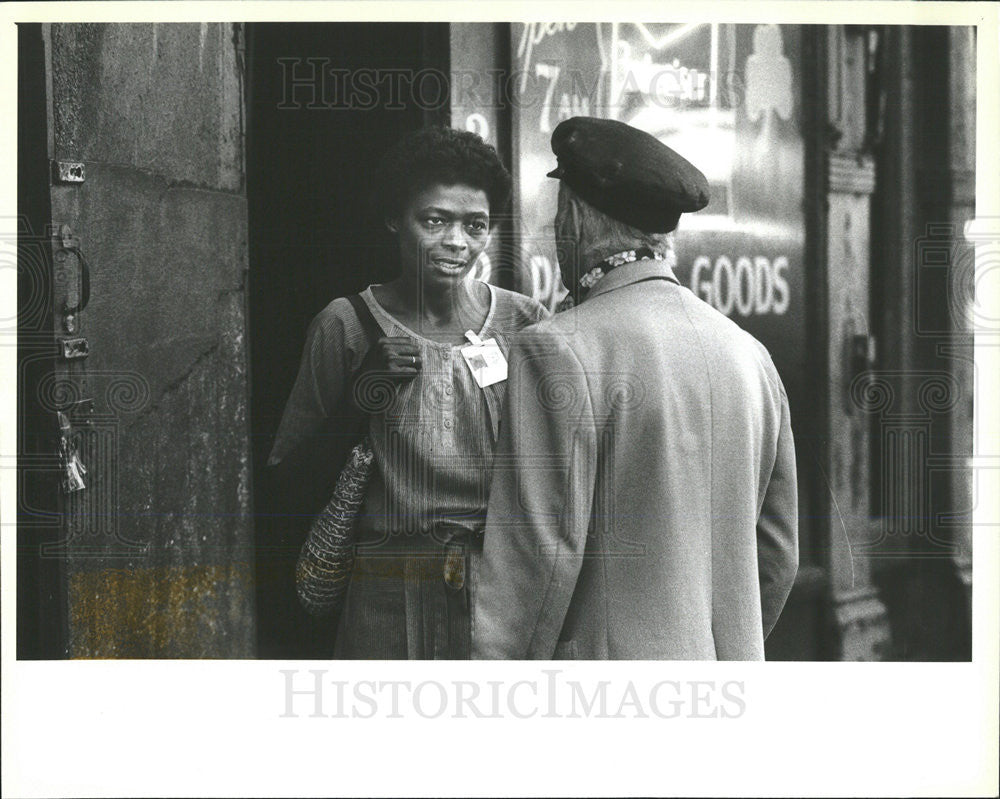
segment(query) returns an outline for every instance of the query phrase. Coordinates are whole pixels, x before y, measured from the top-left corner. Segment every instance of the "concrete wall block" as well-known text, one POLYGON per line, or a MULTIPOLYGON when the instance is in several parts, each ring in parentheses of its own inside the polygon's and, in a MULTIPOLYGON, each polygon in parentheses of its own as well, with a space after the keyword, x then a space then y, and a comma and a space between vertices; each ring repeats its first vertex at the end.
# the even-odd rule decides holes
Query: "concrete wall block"
MULTIPOLYGON (((245 349, 242 315, 238 331, 224 330, 219 308, 233 293, 243 296, 247 259, 246 201, 242 196, 172 186, 160 178, 130 169, 102 165, 91 170, 86 184, 55 189, 53 193, 54 221, 72 225, 91 268, 91 302, 81 316, 82 333, 90 337, 89 369, 113 370, 126 364, 149 381, 153 404, 163 387, 175 384, 198 358, 219 345, 222 337, 236 335, 245 349)), ((236 385, 233 390, 246 391, 246 385, 236 385)))
POLYGON ((146 552, 123 559, 71 559, 71 651, 80 657, 115 652, 120 656, 186 656, 183 652, 215 652, 201 638, 217 628, 248 645, 239 655, 248 656, 253 625, 252 592, 253 555, 249 481, 248 394, 244 281, 247 253, 245 197, 172 185, 157 176, 124 167, 99 165, 80 186, 58 187, 53 194, 55 219, 71 223, 91 266, 91 303, 81 316, 81 333, 88 338, 91 354, 86 363, 86 393, 95 399, 99 426, 108 431, 114 455, 94 452, 89 477, 94 488, 103 483, 108 500, 100 540, 110 554, 123 549, 122 543, 146 545, 146 552), (190 616, 154 622, 185 631, 181 650, 169 649, 175 633, 148 629, 145 638, 132 628, 133 598, 148 610, 143 619, 174 613, 192 614, 189 602, 202 602, 195 616, 205 623, 193 626, 190 616), (207 580, 220 595, 211 600, 180 599, 156 581, 184 578, 208 593, 207 580), (119 605, 101 604, 102 588, 109 580, 129 594, 119 605), (133 387, 131 405, 115 395, 124 380, 133 387))
POLYGON ((53 117, 57 159, 122 164, 161 174, 168 179, 228 191, 240 191, 243 183, 242 144, 242 76, 233 39, 233 24, 186 23, 182 24, 60 24, 52 26, 53 117))
MULTIPOLYGON (((250 488, 249 389, 246 330, 247 222, 243 156, 242 66, 237 57, 233 25, 52 25, 53 122, 56 158, 86 163, 84 183, 52 185, 52 222, 71 226, 91 267, 91 301, 78 320, 91 352, 88 359, 62 367, 80 395, 94 399, 93 430, 84 449, 88 488, 68 498, 68 536, 60 555, 66 557, 70 655, 74 657, 250 657, 255 653, 254 562, 250 488)), ((75 259, 69 259, 54 299, 57 307, 79 278, 75 259)))

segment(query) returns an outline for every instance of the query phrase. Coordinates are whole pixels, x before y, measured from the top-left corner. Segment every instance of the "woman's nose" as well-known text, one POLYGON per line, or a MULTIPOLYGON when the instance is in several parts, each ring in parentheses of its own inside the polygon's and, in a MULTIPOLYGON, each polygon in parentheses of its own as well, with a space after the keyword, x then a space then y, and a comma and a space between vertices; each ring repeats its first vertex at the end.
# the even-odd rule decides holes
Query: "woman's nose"
POLYGON ((465 249, 467 245, 461 223, 457 222, 446 226, 444 231, 442 241, 447 246, 457 249, 465 249))

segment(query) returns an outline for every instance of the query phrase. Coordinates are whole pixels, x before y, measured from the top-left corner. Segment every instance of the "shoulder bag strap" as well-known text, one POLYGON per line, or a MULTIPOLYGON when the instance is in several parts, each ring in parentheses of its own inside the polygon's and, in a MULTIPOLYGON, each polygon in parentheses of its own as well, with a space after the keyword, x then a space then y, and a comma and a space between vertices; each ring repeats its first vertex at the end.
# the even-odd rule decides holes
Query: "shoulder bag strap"
POLYGON ((359 294, 353 294, 346 297, 351 303, 363 327, 368 338, 369 347, 375 344, 384 334, 383 330, 376 320, 367 304, 359 294))
MULTIPOLYGON (((368 347, 360 362, 358 369, 351 375, 349 385, 353 396, 355 382, 369 369, 374 368, 375 361, 377 354, 375 349, 378 339, 384 336, 384 332, 364 300, 358 293, 346 297, 351 303, 359 319, 366 334, 368 347)), ((351 406, 367 420, 368 413, 358 408, 352 399, 351 406)), ((367 430, 366 421, 363 426, 367 430)))

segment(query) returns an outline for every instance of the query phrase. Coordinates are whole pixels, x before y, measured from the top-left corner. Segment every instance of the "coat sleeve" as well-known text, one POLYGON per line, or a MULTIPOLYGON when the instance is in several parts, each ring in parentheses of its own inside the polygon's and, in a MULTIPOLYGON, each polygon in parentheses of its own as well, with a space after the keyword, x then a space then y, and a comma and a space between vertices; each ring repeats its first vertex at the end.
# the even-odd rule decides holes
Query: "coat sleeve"
POLYGON ((514 337, 511 344, 507 399, 502 418, 490 494, 482 560, 476 585, 473 624, 473 658, 551 659, 582 565, 591 513, 597 453, 593 414, 585 371, 566 343, 556 336, 527 333, 514 337))
POLYGON ((780 392, 780 422, 775 460, 765 494, 756 529, 763 632, 766 638, 774 627, 793 585, 798 566, 797 497, 796 463, 787 397, 782 386, 780 392))

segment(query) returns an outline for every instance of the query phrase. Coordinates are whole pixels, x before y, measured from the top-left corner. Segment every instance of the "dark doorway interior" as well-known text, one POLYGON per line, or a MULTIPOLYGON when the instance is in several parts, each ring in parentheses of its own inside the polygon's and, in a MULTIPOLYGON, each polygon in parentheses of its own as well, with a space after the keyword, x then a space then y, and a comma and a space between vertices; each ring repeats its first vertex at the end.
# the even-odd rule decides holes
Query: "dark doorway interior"
POLYGON ((290 515, 265 464, 284 405, 296 375, 307 326, 315 314, 334 298, 352 293, 391 275, 391 254, 379 223, 368 215, 366 199, 371 169, 381 154, 403 134, 430 122, 446 121, 447 107, 426 111, 407 99, 394 104, 382 76, 428 69, 447 70, 447 26, 442 24, 261 24, 248 26, 247 179, 250 262, 250 339, 252 378, 252 419, 257 557, 258 653, 261 658, 306 658, 327 656, 333 635, 330 621, 314 622, 297 606, 292 569, 307 526, 301 518, 290 515), (359 70, 367 71, 365 83, 376 86, 376 102, 369 104, 370 94, 351 99, 343 93, 344 80, 356 80, 359 70))

